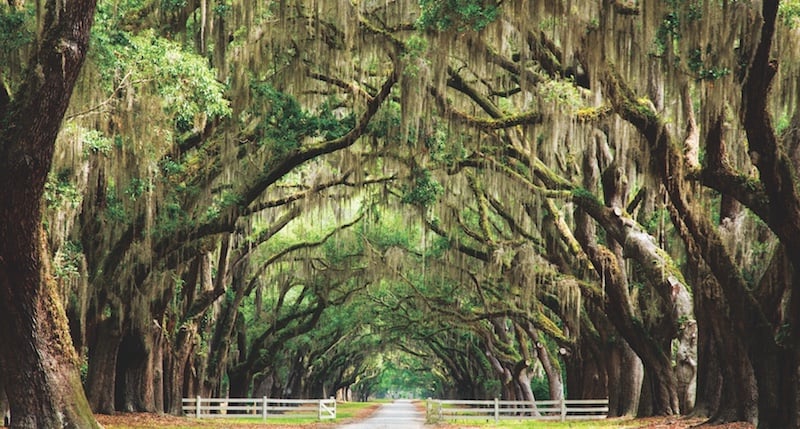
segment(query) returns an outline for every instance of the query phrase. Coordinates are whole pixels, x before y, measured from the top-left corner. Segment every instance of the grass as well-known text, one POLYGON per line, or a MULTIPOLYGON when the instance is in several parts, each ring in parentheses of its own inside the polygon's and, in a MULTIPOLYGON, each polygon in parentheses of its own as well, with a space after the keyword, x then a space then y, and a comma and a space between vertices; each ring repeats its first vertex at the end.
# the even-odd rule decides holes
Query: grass
POLYGON ((190 417, 180 417, 142 413, 123 413, 112 416, 98 415, 98 421, 107 429, 187 429, 210 428, 255 429, 267 428, 271 429, 286 428, 329 428, 342 423, 345 420, 363 416, 369 413, 370 409, 379 406, 373 402, 348 402, 337 404, 337 418, 333 420, 318 421, 316 417, 271 417, 265 422, 260 417, 228 419, 222 418, 194 419, 190 417))
POLYGON ((497 423, 492 422, 470 421, 449 421, 447 426, 462 428, 466 426, 471 428, 490 429, 595 429, 618 428, 629 428, 640 427, 633 419, 625 419, 613 418, 611 419, 579 421, 555 422, 550 421, 514 420, 501 421, 497 423))
MULTIPOLYGON (((315 418, 270 418, 265 422, 259 418, 215 419, 195 419, 187 417, 180 417, 141 413, 137 414, 124 413, 112 416, 98 416, 98 420, 108 429, 308 429, 331 429, 351 419, 364 417, 381 404, 390 401, 376 401, 372 402, 350 402, 337 404, 337 419, 320 422, 315 418)), ((502 420, 498 423, 488 420, 459 420, 443 422, 429 426, 436 429, 465 429, 469 428, 482 429, 587 429, 636 428, 641 427, 643 421, 627 418, 614 418, 601 420, 560 422, 508 420, 502 420)))

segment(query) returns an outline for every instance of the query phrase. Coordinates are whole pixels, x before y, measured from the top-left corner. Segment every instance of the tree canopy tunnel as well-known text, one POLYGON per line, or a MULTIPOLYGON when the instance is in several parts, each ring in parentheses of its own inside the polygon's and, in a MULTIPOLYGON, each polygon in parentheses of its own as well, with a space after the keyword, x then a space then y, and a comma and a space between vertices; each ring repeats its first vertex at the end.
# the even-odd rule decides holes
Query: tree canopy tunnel
POLYGON ((0 341, 21 345, 56 344, 47 354, 0 352, 0 385, 19 427, 34 426, 36 413, 83 428, 93 424, 80 394, 79 375, 93 412, 160 411, 179 413, 184 396, 325 396, 347 391, 356 398, 407 393, 468 398, 609 397, 611 415, 668 415, 693 412, 718 422, 748 420, 764 428, 799 427, 800 223, 798 72, 798 1, 453 1, 284 0, 99 1, 90 34, 91 0, 64 14, 46 13, 62 3, 10 1, 0 4, 0 168, 7 184, 0 195, 0 301, 15 304, 0 308, 0 341), (30 368, 64 368, 57 392, 18 380, 30 368), (28 90, 45 81, 57 99, 28 90), (21 356, 52 356, 60 364, 50 366, 21 356), (40 309, 41 332, 26 328, 40 309), (92 44, 81 70, 85 40, 92 44))

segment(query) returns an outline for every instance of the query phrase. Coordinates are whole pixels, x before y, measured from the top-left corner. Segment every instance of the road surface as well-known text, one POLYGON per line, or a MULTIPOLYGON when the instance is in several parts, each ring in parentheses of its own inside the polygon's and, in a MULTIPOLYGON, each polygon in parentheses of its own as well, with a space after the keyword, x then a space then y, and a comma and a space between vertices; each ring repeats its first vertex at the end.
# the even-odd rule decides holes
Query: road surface
POLYGON ((418 411, 410 400, 397 400, 397 401, 383 405, 367 419, 345 425, 338 427, 341 429, 423 429, 425 421, 424 413, 418 411))

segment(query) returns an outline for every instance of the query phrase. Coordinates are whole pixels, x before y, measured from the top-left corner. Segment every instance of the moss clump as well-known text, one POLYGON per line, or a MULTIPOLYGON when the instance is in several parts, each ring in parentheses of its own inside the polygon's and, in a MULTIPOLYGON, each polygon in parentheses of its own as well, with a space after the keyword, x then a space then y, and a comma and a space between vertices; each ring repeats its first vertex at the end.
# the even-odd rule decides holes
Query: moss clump
POLYGON ((597 121, 605 117, 611 110, 610 106, 606 105, 595 107, 586 107, 578 109, 576 113, 576 116, 579 121, 586 122, 592 122, 597 121))

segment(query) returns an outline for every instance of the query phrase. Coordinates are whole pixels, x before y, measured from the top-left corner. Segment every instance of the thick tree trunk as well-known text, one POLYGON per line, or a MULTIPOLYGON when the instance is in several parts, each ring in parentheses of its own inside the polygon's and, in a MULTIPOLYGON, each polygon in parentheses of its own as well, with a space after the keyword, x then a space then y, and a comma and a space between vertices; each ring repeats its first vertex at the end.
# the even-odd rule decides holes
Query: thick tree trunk
POLYGON ((1 384, 5 386, 12 415, 11 426, 17 428, 98 427, 82 389, 77 357, 70 338, 68 323, 50 272, 47 249, 42 228, 42 197, 47 176, 51 166, 55 141, 74 86, 85 57, 95 5, 95 0, 76 1, 67 5, 54 1, 47 1, 42 10, 39 39, 27 65, 28 74, 18 90, 18 97, 6 93, 6 87, 0 76, 3 96, 0 100, 0 196, 0 345, 1 384))
POLYGON ((611 392, 609 388, 610 376, 607 371, 606 355, 599 352, 599 339, 586 334, 587 328, 583 328, 583 333, 578 339, 578 346, 565 358, 567 391, 570 399, 585 399, 609 397, 611 403, 611 392))
MULTIPOLYGON (((743 339, 736 334, 728 316, 727 304, 720 288, 715 279, 709 275, 704 276, 694 275, 697 287, 693 297, 698 318, 698 352, 697 399, 694 414, 709 417, 710 423, 721 423, 733 421, 757 421, 758 408, 757 403, 758 393, 754 375, 743 339)), ((700 267, 699 260, 695 266, 700 267)))
POLYGON ((118 411, 127 412, 148 411, 140 409, 142 405, 138 394, 140 391, 140 386, 144 381, 142 371, 145 369, 143 363, 147 361, 147 356, 144 344, 139 336, 132 333, 128 332, 123 338, 119 347, 116 362, 116 382, 114 387, 115 395, 115 409, 118 411))
POLYGON ((117 357, 121 340, 121 334, 119 330, 118 321, 113 317, 109 317, 97 323, 95 333, 90 337, 89 356, 89 363, 86 386, 86 390, 90 404, 95 413, 112 414, 115 410, 115 394, 117 357))
MULTIPOLYGON (((43 231, 39 224, 32 229, 34 246, 27 251, 7 252, 8 244, 18 244, 25 241, 25 237, 15 237, 0 245, 4 248, 0 255, 0 343, 4 345, 0 350, 0 365, 4 369, 0 375, 7 394, 11 412, 11 428, 81 428, 98 427, 84 394, 78 369, 78 359, 70 339, 67 319, 60 302, 55 284, 49 277, 43 231)), ((6 227, 0 227, 4 230, 0 237, 11 237, 6 227)))
POLYGON ((161 345, 161 334, 159 329, 145 327, 143 332, 138 329, 133 330, 124 336, 118 352, 116 371, 115 403, 117 411, 132 412, 164 412, 158 406, 163 400, 161 377, 162 354, 160 349, 161 345))
POLYGON ((533 343, 537 356, 548 379, 549 395, 551 400, 560 400, 564 398, 564 384, 561 369, 557 362, 552 359, 546 345, 540 341, 539 336, 535 329, 532 325, 528 324, 525 330, 533 343))
POLYGON ((675 377, 677 381, 679 406, 681 414, 688 414, 693 410, 696 399, 697 346, 697 324, 694 320, 684 324, 679 333, 678 347, 675 356, 676 365, 675 368, 675 377))
MULTIPOLYGON (((692 321, 690 301, 680 273, 671 265, 667 255, 657 247, 651 237, 635 226, 631 219, 624 216, 624 211, 618 207, 610 211, 592 201, 585 201, 575 213, 576 237, 600 277, 606 293, 605 311, 610 321, 642 361, 646 375, 639 410, 645 410, 648 415, 669 415, 679 413, 677 384, 672 368, 669 347, 664 347, 664 342, 669 342, 670 338, 656 338, 646 328, 641 316, 636 313, 630 295, 622 257, 619 252, 621 243, 626 254, 640 262, 637 267, 647 274, 657 293, 667 303, 672 303, 672 320, 678 320, 678 316, 685 316, 692 321), (594 220, 600 220, 609 238, 609 247, 599 245, 590 215, 594 220), (648 399, 652 399, 652 405, 641 403, 648 399)), ((584 186, 589 189, 596 185, 599 174, 598 159, 602 160, 603 150, 596 156, 594 150, 586 152, 584 160, 584 186)), ((606 193, 618 199, 614 191, 616 169, 608 168, 604 185, 606 193)))
POLYGON ((172 346, 164 355, 164 404, 165 412, 175 415, 182 415, 182 401, 184 390, 185 379, 184 378, 186 369, 193 347, 193 340, 196 330, 196 325, 181 327, 172 346))
POLYGON ((9 412, 8 401, 5 391, 5 387, 4 387, 2 378, 0 376, 0 418, 3 423, 3 427, 8 426, 10 418, 9 412))
POLYGON ((618 338, 609 343, 604 350, 608 355, 607 366, 609 381, 608 386, 609 408, 609 416, 635 416, 639 406, 644 376, 643 366, 640 359, 623 338, 618 338))

